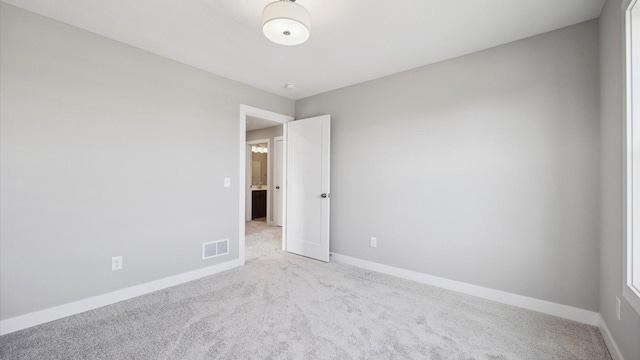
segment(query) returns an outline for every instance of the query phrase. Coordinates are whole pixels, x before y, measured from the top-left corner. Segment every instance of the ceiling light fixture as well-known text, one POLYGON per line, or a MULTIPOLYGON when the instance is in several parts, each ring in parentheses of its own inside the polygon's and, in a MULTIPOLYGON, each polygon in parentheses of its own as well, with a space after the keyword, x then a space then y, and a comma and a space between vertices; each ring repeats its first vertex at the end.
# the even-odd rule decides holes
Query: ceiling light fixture
POLYGON ((291 46, 302 44, 309 38, 310 34, 311 17, 308 11, 300 5, 295 4, 295 0, 281 0, 270 3, 266 6, 263 11, 262 21, 263 25, 263 32, 268 39, 278 44, 291 46))

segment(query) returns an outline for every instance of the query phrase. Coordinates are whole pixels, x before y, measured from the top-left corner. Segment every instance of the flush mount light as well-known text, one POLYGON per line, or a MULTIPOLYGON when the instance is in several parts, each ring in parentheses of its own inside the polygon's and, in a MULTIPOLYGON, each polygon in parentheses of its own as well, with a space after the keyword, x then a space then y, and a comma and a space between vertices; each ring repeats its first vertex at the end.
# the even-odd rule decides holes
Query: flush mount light
POLYGON ((291 83, 286 83, 284 87, 289 90, 291 90, 295 89, 296 85, 297 84, 291 83))
POLYGON ((278 44, 291 46, 304 43, 310 37, 310 26, 311 18, 309 12, 303 7, 295 3, 295 0, 281 0, 269 4, 264 8, 262 17, 263 31, 266 37, 270 40, 278 44))

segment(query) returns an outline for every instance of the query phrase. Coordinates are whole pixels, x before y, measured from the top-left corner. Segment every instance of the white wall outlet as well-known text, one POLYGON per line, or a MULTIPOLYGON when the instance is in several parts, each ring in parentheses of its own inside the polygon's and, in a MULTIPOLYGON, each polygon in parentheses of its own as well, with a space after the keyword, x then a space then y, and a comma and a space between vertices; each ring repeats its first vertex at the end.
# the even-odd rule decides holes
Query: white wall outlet
POLYGON ((617 295, 616 298, 616 315, 618 320, 621 320, 621 302, 619 297, 617 295))
POLYGON ((377 238, 375 237, 370 237, 370 246, 375 248, 376 246, 377 248, 377 238))
POLYGON ((112 257, 112 271, 114 271, 121 270, 123 267, 123 257, 121 256, 115 256, 117 257, 112 257))
POLYGON ((226 188, 230 188, 231 184, 231 180, 230 177, 225 177, 224 180, 224 187, 226 188))

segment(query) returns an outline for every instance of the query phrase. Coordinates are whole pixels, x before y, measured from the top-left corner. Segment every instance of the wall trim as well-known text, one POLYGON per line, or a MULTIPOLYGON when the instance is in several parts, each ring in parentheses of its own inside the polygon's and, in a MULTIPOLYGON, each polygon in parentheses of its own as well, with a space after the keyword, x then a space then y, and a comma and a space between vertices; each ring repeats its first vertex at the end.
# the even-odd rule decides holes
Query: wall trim
POLYGON ((604 319, 601 314, 598 314, 598 326, 603 337, 605 343, 613 360, 625 360, 621 353, 604 319))
POLYGON ((61 305, 29 313, 0 321, 0 335, 3 335, 38 325, 112 304, 160 290, 195 280, 238 267, 239 263, 238 258, 234 260, 203 268, 175 275, 161 279, 125 288, 108 293, 61 305))
POLYGON ((433 286, 466 294, 506 304, 551 315, 594 326, 599 324, 599 313, 543 300, 524 296, 453 280, 377 263, 335 253, 332 253, 331 259, 338 263, 342 263, 422 283, 433 286))

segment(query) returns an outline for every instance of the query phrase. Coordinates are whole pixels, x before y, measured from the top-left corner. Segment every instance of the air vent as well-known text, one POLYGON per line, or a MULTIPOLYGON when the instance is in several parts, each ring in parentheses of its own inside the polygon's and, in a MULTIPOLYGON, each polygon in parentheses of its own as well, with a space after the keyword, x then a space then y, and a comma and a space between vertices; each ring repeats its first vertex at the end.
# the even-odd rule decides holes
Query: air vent
POLYGON ((228 254, 229 252, 228 239, 224 239, 218 241, 203 243, 202 253, 203 257, 203 260, 219 256, 228 254))

